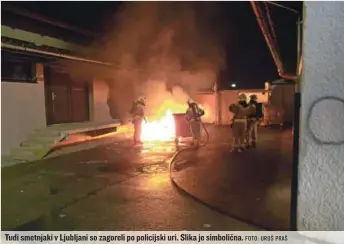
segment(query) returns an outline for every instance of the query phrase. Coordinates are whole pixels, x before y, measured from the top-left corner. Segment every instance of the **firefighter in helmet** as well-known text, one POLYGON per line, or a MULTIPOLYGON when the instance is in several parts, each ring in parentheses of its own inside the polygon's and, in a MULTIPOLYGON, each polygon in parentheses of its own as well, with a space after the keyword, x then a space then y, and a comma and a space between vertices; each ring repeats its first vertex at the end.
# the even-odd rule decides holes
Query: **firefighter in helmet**
POLYGON ((257 103, 258 97, 254 94, 250 96, 249 106, 254 106, 255 110, 255 112, 248 116, 247 129, 247 135, 246 140, 248 149, 249 148, 254 148, 256 147, 257 139, 258 139, 257 128, 263 116, 262 115, 262 109, 261 104, 257 103))
POLYGON ((140 96, 133 104, 133 105, 130 112, 133 118, 132 121, 134 125, 134 144, 142 144, 141 139, 142 124, 144 120, 146 122, 145 114, 144 112, 146 103, 145 105, 145 101, 147 99, 143 96, 140 96))
POLYGON ((244 150, 245 144, 245 139, 247 128, 247 116, 248 116, 252 113, 253 113, 255 108, 251 106, 248 106, 246 102, 246 95, 244 94, 240 94, 239 96, 239 100, 237 104, 231 104, 229 107, 229 111, 233 113, 233 117, 231 126, 232 128, 232 132, 233 138, 231 152, 238 151, 236 152, 241 152, 244 150))
POLYGON ((245 108, 248 107, 247 100, 247 98, 245 94, 240 94, 239 97, 239 102, 238 103, 245 108))
POLYGON ((191 98, 187 100, 188 108, 189 109, 187 109, 185 118, 186 120, 189 124, 191 132, 193 136, 193 145, 198 146, 199 146, 201 134, 201 117, 205 114, 204 110, 200 108, 196 102, 192 99, 191 98))

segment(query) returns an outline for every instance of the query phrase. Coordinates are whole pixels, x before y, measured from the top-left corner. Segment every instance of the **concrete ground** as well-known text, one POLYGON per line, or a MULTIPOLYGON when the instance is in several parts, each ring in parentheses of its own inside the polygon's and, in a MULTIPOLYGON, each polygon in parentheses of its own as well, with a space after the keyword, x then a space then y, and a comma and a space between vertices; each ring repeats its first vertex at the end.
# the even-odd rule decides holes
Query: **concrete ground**
POLYGON ((2 168, 2 230, 9 230, 258 230, 262 228, 277 229, 288 229, 289 204, 291 169, 291 132, 261 129, 261 143, 258 148, 241 154, 229 154, 230 128, 209 126, 211 140, 207 146, 196 151, 187 151, 178 155, 176 168, 172 176, 179 185, 193 195, 208 204, 211 208, 182 193, 171 184, 167 170, 167 161, 176 150, 174 143, 148 143, 140 147, 132 147, 130 139, 126 136, 112 136, 93 142, 77 145, 74 153, 71 147, 60 150, 44 160, 2 168), (151 167, 143 167, 152 163, 158 164, 151 167), (230 216, 243 220, 239 221, 230 216))
POLYGON ((185 190, 203 202, 213 207, 221 212, 266 229, 275 230, 289 230, 290 201, 291 191, 292 163, 292 130, 287 130, 269 129, 261 128, 260 131, 258 147, 241 153, 230 153, 228 141, 225 135, 231 133, 227 127, 210 129, 211 141, 206 147, 196 151, 186 151, 177 156, 175 170, 172 175, 175 182, 185 190))

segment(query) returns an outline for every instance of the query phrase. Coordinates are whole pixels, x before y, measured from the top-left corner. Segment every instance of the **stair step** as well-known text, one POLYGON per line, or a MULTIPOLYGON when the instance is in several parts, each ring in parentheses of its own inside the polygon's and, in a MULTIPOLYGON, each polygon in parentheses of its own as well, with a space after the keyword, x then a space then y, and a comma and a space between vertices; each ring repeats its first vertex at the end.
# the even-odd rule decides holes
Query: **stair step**
POLYGON ((21 150, 21 151, 17 149, 18 150, 14 150, 13 153, 11 153, 12 158, 16 160, 22 160, 29 161, 33 160, 37 157, 34 152, 25 150, 21 150))
POLYGON ((29 141, 25 141, 21 143, 20 147, 31 148, 41 148, 49 146, 53 146, 59 142, 59 140, 58 139, 56 143, 55 144, 55 139, 52 143, 50 139, 48 142, 48 140, 44 142, 43 141, 27 140, 29 141))
POLYGON ((37 135, 38 137, 38 135, 47 136, 59 136, 64 132, 58 131, 60 130, 50 129, 38 129, 34 131, 33 135, 37 135))
POLYGON ((1 167, 5 167, 14 165, 25 162, 25 160, 15 159, 12 157, 8 156, 4 158, 2 156, 1 163, 1 167))
POLYGON ((44 146, 42 147, 38 147, 34 148, 30 147, 21 147, 11 150, 10 158, 11 157, 15 159, 25 159, 23 160, 31 159, 35 160, 40 159, 52 148, 49 146, 44 146))
POLYGON ((30 142, 39 143, 57 143, 63 139, 63 136, 43 136, 31 135, 33 136, 29 136, 26 141, 22 143, 23 145, 26 144, 26 145, 32 143, 30 142))

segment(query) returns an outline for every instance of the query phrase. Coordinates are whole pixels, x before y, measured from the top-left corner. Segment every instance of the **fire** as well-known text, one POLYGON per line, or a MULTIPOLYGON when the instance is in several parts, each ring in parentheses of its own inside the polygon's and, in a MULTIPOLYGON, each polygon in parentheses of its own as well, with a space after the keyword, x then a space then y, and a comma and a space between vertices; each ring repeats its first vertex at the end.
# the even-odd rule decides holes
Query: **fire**
POLYGON ((166 113, 161 119, 153 121, 148 121, 147 123, 143 122, 142 127, 141 140, 144 141, 168 141, 174 139, 176 134, 175 131, 175 123, 173 115, 170 109, 166 113))
MULTIPOLYGON (((142 125, 141 138, 142 141, 160 141, 165 142, 170 141, 175 139, 176 135, 175 125, 175 121, 172 113, 185 113, 188 105, 174 102, 174 101, 166 99, 163 103, 159 108, 152 111, 151 112, 153 115, 150 120, 146 123, 143 121, 142 125)), ((205 110, 205 114, 208 115, 207 112, 208 109, 203 106, 199 104, 200 107, 205 110)), ((206 115, 202 118, 206 119, 206 115)))

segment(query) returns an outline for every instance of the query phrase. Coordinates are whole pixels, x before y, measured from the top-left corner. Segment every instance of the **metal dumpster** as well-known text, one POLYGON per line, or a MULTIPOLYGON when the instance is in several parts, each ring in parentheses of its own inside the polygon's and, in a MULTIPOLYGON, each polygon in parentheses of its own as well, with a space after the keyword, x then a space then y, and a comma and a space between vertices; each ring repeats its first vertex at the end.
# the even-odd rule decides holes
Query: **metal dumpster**
POLYGON ((180 137, 192 137, 192 135, 188 124, 185 119, 185 113, 181 113, 177 114, 173 114, 174 119, 175 123, 176 139, 177 139, 180 137))

